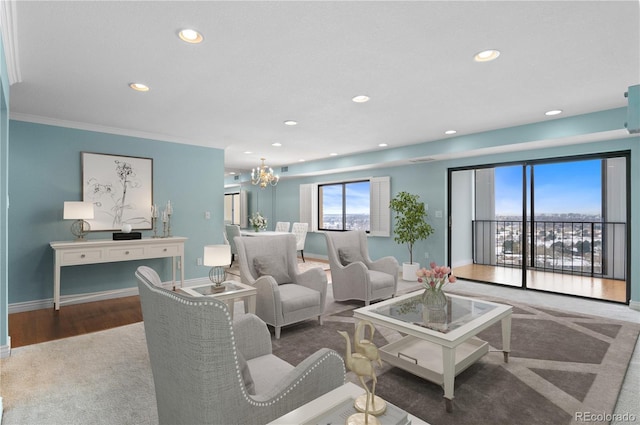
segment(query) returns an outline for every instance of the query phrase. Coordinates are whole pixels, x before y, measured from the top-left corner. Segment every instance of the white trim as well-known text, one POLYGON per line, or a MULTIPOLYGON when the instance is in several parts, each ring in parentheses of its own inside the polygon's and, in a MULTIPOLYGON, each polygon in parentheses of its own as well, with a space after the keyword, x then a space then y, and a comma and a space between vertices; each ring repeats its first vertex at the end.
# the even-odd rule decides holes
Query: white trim
MULTIPOLYGON (((96 301, 138 295, 138 286, 128 288, 106 291, 90 293, 77 294, 61 296, 61 306, 86 302, 87 300, 96 301)), ((36 300, 9 304, 8 309, 9 314, 48 308, 53 308, 53 297, 48 299, 36 300)), ((185 280, 183 286, 189 286, 202 284, 204 279, 208 281, 208 277, 204 277, 185 280)), ((173 283, 169 281, 163 282, 162 286, 166 289, 172 289, 173 283)))
POLYGON ((635 301, 631 300, 629 304, 629 307, 634 310, 639 311, 640 311, 640 301, 635 301))
MULTIPOLYGON (((5 358, 10 356, 11 352, 11 336, 7 337, 7 344, 2 346, 0 346, 0 358, 5 358)), ((0 398, 0 424, 1 422, 2 410, 1 397, 0 398)))
POLYGON ((188 139, 184 139, 157 133, 153 133, 107 126, 79 122, 52 118, 35 115, 19 113, 10 111, 10 120, 29 122, 34 123, 96 132, 161 141, 207 147, 211 147, 211 144, 206 141, 200 141, 188 139))
POLYGON ((11 85, 22 82, 18 52, 17 33, 17 23, 16 0, 5 0, 1 2, 0 11, 0 29, 2 36, 9 83, 11 85))

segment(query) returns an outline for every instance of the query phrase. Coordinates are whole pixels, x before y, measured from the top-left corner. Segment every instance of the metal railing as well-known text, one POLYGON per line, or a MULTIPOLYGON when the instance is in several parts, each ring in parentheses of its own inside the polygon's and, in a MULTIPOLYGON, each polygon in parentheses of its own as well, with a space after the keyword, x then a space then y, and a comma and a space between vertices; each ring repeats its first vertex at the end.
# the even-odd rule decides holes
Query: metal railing
POLYGON ((525 263, 527 268, 558 273, 565 273, 624 280, 626 279, 626 264, 627 252, 626 223, 616 222, 537 221, 495 220, 473 220, 472 225, 473 264, 478 264, 511 267, 522 267, 525 263))

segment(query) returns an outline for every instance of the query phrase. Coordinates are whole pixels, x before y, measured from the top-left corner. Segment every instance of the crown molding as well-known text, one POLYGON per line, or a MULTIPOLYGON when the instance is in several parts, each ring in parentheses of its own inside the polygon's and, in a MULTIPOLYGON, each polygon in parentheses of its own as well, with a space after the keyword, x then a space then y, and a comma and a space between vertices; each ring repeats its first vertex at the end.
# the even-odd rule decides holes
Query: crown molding
POLYGON ((16 0, 3 0, 0 4, 0 27, 4 49, 5 57, 7 68, 8 77, 10 85, 22 82, 22 78, 20 69, 17 38, 17 27, 16 4, 16 0))
POLYGON ((215 148, 203 142, 181 138, 172 137, 164 134, 146 132, 99 125, 52 118, 35 115, 19 113, 10 111, 10 118, 11 120, 28 122, 67 128, 104 133, 125 136, 175 143, 215 148))

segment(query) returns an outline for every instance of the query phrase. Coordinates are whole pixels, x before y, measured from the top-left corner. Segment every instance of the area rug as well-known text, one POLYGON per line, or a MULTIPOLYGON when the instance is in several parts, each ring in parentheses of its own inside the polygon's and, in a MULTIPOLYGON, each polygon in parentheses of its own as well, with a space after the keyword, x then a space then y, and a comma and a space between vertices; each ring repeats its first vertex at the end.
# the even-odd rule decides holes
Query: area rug
MULTIPOLYGON (((508 302, 514 306, 511 359, 507 365, 502 362, 502 353, 492 351, 456 378, 454 411, 446 414, 440 387, 386 364, 378 372, 378 395, 431 424, 569 424, 581 412, 597 415, 613 413, 617 396, 640 329, 638 324, 544 309, 508 302)), ((2 425, 25 424, 157 424, 155 395, 142 322, 108 330, 14 349, 11 356, 1 361, 0 392, 5 409, 2 425)), ((344 355, 346 340, 336 332, 341 329, 352 335, 355 326, 351 308, 325 317, 323 326, 312 320, 283 328, 281 340, 273 340, 274 353, 295 365, 319 348, 329 347, 344 355)), ((499 325, 484 331, 481 335, 497 351, 501 344, 499 325)), ((395 332, 380 327, 375 334, 375 343, 380 346, 401 336, 395 332)), ((348 380, 357 383, 356 377, 349 373, 348 380)))
MULTIPOLYGON (((490 343, 490 353, 456 377, 455 385, 454 412, 446 413, 441 387, 386 364, 378 373, 377 393, 383 398, 431 424, 567 424, 581 422, 580 418, 591 417, 590 423, 609 423, 640 329, 638 324, 546 309, 494 299, 513 306, 511 352, 509 363, 503 363, 501 329, 499 323, 480 333, 478 337, 490 343)), ((294 365, 321 346, 331 347, 344 356, 345 340, 336 332, 343 329, 353 335, 354 323, 351 310, 327 317, 322 328, 309 321, 283 329, 281 339, 274 342, 274 352, 294 365)), ((375 341, 380 346, 401 337, 399 333, 379 327, 375 341)), ((349 379, 355 383, 359 382, 351 373, 349 379)))

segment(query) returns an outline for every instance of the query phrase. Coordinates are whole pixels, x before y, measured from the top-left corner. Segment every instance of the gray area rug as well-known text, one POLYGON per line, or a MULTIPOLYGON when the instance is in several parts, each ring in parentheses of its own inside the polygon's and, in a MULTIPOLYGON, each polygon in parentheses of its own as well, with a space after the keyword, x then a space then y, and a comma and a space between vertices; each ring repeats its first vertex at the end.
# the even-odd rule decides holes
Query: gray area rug
MULTIPOLYGON (((576 412, 612 412, 640 327, 636 324, 535 308, 527 305, 514 304, 511 360, 507 365, 502 362, 502 353, 492 352, 457 377, 453 414, 445 413, 441 387, 386 365, 379 371, 378 395, 432 424, 570 424, 576 412)), ((5 411, 2 424, 157 424, 155 397, 142 322, 114 329, 15 349, 10 357, 1 361, 1 389, 5 411)), ((294 365, 320 347, 331 347, 344 356, 345 342, 336 330, 354 331, 353 305, 333 303, 332 310, 337 312, 325 318, 324 326, 309 321, 284 328, 280 341, 273 340, 274 352, 294 365)), ((496 326, 483 332, 481 336, 497 349, 501 346, 500 329, 496 326)), ((379 328, 374 341, 380 346, 401 336, 395 332, 379 328)), ((349 380, 358 382, 350 373, 349 380)))

